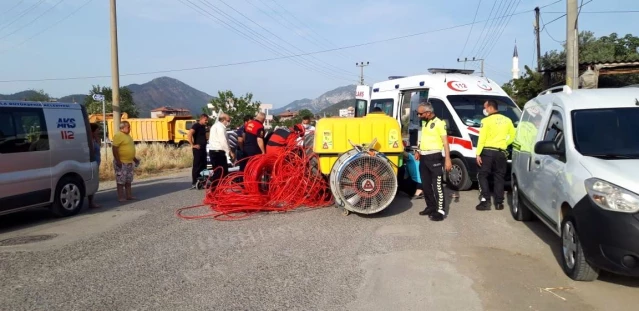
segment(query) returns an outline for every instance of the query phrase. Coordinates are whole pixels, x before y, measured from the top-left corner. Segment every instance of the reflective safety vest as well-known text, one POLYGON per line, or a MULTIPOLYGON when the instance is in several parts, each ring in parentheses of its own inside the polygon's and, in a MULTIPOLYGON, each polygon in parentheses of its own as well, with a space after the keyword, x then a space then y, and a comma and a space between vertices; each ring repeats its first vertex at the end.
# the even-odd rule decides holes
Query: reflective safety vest
POLYGON ((481 120, 481 129, 479 135, 476 154, 480 155, 484 148, 489 148, 503 150, 505 151, 510 144, 512 144, 515 139, 516 131, 512 122, 509 118, 497 113, 495 113, 486 117, 481 120))
POLYGON ((534 150, 534 146, 536 142, 536 138, 538 130, 532 122, 524 121, 519 124, 517 128, 515 141, 513 143, 513 149, 522 152, 532 153, 534 150))
POLYGON ((420 144, 419 149, 423 151, 438 150, 443 150, 443 143, 442 136, 447 136, 447 131, 445 122, 435 116, 434 118, 423 123, 420 144))

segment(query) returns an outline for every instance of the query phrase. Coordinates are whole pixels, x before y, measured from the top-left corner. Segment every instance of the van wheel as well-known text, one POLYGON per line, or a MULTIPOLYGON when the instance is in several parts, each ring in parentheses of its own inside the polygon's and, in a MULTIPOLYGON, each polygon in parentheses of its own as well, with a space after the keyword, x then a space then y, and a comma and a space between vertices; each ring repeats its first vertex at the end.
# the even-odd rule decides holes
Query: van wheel
POLYGON ((572 279, 576 281, 593 281, 597 279, 599 274, 599 270, 589 264, 586 260, 574 223, 574 219, 570 216, 566 216, 562 222, 561 239, 562 237, 562 259, 561 261, 564 272, 572 279))
POLYGON ((448 185, 454 190, 460 191, 464 191, 469 190, 472 186, 472 181, 469 176, 468 171, 464 163, 461 159, 457 158, 451 158, 452 168, 447 177, 448 185))
POLYGON ((82 209, 84 201, 84 189, 82 183, 75 178, 69 177, 63 177, 58 183, 56 187, 53 205, 52 208, 53 213, 61 217, 65 217, 75 215, 82 209))
POLYGON ((521 195, 519 192, 519 187, 514 179, 512 186, 512 203, 510 208, 511 214, 514 219, 518 221, 528 221, 532 220, 533 216, 532 212, 522 203, 521 199, 521 195))

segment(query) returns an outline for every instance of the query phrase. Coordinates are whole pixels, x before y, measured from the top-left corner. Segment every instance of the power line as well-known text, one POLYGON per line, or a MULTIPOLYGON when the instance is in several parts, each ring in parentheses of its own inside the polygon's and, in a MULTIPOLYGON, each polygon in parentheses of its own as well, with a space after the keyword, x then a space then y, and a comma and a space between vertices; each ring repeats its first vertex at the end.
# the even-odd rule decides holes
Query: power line
MULTIPOLYGON (((467 38, 465 42, 462 50, 460 54, 460 58, 464 52, 470 37, 471 36, 474 25, 474 24, 472 24, 469 32, 467 38)), ((473 23, 476 21, 477 16, 479 9, 481 6, 481 4, 482 0, 479 0, 473 20, 473 23)))
POLYGON ((2 16, 9 13, 10 12, 14 9, 16 8, 26 0, 21 0, 17 2, 14 6, 10 8, 6 11, 2 13, 0 13, 0 16, 2 16))
POLYGON ((15 45, 9 48, 0 51, 0 55, 8 51, 12 48, 15 48, 21 46, 25 43, 31 40, 47 31, 61 23, 77 13, 79 11, 90 3, 94 1, 95 0, 87 0, 84 4, 79 7, 63 18, 59 20, 50 26, 37 33, 15 45))
MULTIPOLYGON (((378 40, 352 45, 312 52, 300 54, 262 59, 223 64, 204 66, 185 68, 163 70, 144 72, 122 74, 119 76, 135 76, 155 74, 201 70, 208 69, 235 66, 249 64, 266 62, 304 56, 320 54, 366 46, 398 40, 455 29, 466 27, 471 25, 474 23, 467 23, 458 25, 415 33, 401 36, 378 40)), ((98 76, 87 76, 75 77, 55 78, 33 79, 0 80, 0 83, 21 82, 59 81, 72 80, 110 78, 110 75, 102 75, 98 76)), ((532 12, 532 9, 512 14, 514 16, 532 12)), ((489 20, 483 20, 481 21, 477 21, 473 24, 483 23, 489 20)))
MULTIPOLYGON (((505 19, 502 27, 501 30, 498 30, 498 34, 493 41, 490 46, 487 53, 486 54, 481 56, 481 58, 487 59, 490 54, 499 41, 501 37, 506 29, 509 23, 512 18, 512 15, 508 15, 505 19)), ((521 2, 521 0, 517 0, 517 1, 512 10, 512 14, 516 10, 521 2)))
MULTIPOLYGON (((615 14, 634 13, 639 13, 639 10, 628 10, 624 11, 590 11, 585 12, 583 11, 579 13, 581 14, 615 14)), ((565 14, 565 12, 556 12, 558 11, 552 12, 548 11, 543 13, 556 14, 565 14)))
POLYGON ((23 11, 13 20, 7 24, 0 28, 0 31, 2 31, 14 23, 27 14, 31 11, 32 11, 37 7, 41 5, 45 0, 40 0, 40 1, 34 4, 30 7, 23 11))
MULTIPOLYGON (((484 38, 480 44, 479 43, 479 47, 477 50, 473 55, 475 54, 478 56, 484 49, 488 41, 490 40, 489 35, 491 31, 491 30, 496 23, 497 20, 501 20, 504 16, 502 14, 500 17, 492 19, 490 23, 487 27, 487 31, 485 34, 484 38)), ((495 16, 499 16, 504 0, 500 0, 499 5, 495 14, 495 16)))
POLYGON ((57 7, 60 4, 66 0, 60 0, 52 6, 50 7, 35 18, 26 24, 25 24, 11 32, 1 37, 0 36, 0 40, 4 39, 29 26, 35 22, 50 11, 57 7))
MULTIPOLYGON (((487 26, 487 21, 482 28, 482 29, 479 36, 477 38, 477 42, 476 40, 475 44, 471 50, 471 54, 474 54, 478 45, 480 44, 480 41, 482 37, 487 26)), ((497 0, 493 1, 493 5, 487 19, 490 20, 490 16, 491 17, 495 7, 497 0)))

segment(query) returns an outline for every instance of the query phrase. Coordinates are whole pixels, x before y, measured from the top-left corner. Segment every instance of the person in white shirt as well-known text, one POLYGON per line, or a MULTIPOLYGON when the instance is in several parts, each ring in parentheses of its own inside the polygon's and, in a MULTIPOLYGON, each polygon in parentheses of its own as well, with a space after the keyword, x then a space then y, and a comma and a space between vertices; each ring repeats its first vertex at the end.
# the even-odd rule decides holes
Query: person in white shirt
POLYGON ((226 131, 227 126, 229 125, 231 120, 228 115, 223 113, 218 116, 218 121, 211 127, 209 135, 209 157, 214 175, 211 181, 215 181, 227 175, 229 171, 227 157, 228 154, 232 162, 234 161, 235 155, 230 149, 227 138, 226 131), (222 172, 218 171, 221 166, 222 172))
POLYGON ((315 127, 311 125, 311 117, 309 116, 304 116, 302 119, 302 124, 305 130, 305 135, 307 135, 312 133, 315 131, 315 127))

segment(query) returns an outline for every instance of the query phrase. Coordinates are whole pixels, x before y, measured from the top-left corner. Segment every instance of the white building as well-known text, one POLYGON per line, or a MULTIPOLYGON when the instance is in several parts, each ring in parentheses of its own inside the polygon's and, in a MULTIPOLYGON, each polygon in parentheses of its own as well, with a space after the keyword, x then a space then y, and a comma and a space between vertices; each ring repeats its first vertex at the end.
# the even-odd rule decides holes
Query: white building
POLYGON ((519 61, 517 47, 515 41, 515 44, 512 62, 512 79, 518 79, 520 70, 519 67, 519 61))
POLYGON ((270 110, 274 107, 273 106, 272 104, 261 104, 259 108, 260 112, 264 113, 266 115, 265 124, 264 123, 265 128, 270 129, 271 125, 270 124, 273 119, 273 115, 270 114, 270 110))

